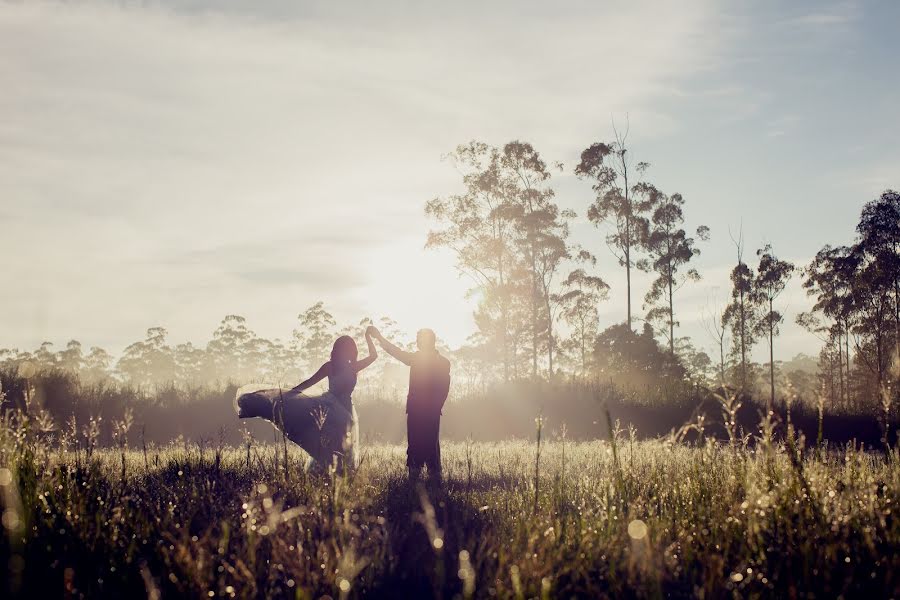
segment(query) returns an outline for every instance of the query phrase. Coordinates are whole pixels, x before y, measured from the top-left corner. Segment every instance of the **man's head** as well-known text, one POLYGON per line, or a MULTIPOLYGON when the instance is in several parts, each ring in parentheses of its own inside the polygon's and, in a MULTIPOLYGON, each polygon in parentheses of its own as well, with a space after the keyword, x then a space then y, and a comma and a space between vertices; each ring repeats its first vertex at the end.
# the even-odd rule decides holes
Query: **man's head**
POLYGON ((417 346, 420 351, 434 351, 436 346, 436 336, 433 330, 425 328, 418 331, 417 336, 417 346))

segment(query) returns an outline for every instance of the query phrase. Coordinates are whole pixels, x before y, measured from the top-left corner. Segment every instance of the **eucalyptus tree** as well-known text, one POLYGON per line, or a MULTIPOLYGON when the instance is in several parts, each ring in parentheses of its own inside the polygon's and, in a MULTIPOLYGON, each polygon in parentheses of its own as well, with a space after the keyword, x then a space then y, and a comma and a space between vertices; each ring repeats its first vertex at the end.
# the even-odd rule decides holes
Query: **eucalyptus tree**
POLYGON ((246 320, 243 316, 231 314, 224 317, 215 331, 206 348, 207 359, 211 362, 216 378, 226 381, 246 382, 257 375, 261 356, 259 352, 259 338, 247 325, 246 320))
POLYGON ((850 338, 853 338, 856 363, 865 367, 874 378, 874 389, 863 381, 863 387, 876 394, 882 395, 884 404, 892 402, 889 391, 892 361, 897 361, 900 354, 900 193, 888 190, 864 206, 856 229, 857 239, 851 246, 824 247, 804 271, 804 285, 816 301, 811 312, 801 316, 802 325, 828 332, 837 339, 839 352, 841 336, 844 341, 842 363, 846 363, 846 374, 841 368, 841 379, 846 378, 848 390, 859 385, 861 379, 850 370, 850 338))
POLYGON ((718 384, 722 386, 726 385, 726 348, 728 332, 729 327, 723 311, 719 310, 718 303, 715 306, 704 311, 702 323, 707 333, 714 341, 718 350, 718 384))
POLYGON ((878 199, 868 202, 863 208, 857 228, 858 241, 855 248, 863 263, 866 277, 870 280, 875 281, 879 296, 884 295, 892 305, 891 315, 886 319, 893 322, 893 357, 900 365, 900 193, 893 190, 885 190, 878 199))
POLYGON ((850 247, 844 246, 833 247, 827 244, 816 255, 807 267, 802 270, 803 286, 815 301, 811 310, 799 314, 796 319, 797 323, 813 333, 825 338, 824 342, 835 347, 837 353, 838 371, 838 383, 841 402, 848 402, 850 394, 850 345, 851 325, 854 314, 854 290, 857 265, 857 258, 850 247))
POLYGON ((324 306, 323 301, 318 301, 298 315, 299 326, 293 333, 294 340, 299 354, 305 362, 309 373, 315 372, 322 364, 328 360, 331 348, 335 338, 336 321, 332 315, 324 306))
POLYGON ((746 391, 749 379, 749 354, 756 341, 756 336, 753 328, 758 310, 758 306, 754 301, 755 297, 753 291, 755 282, 753 273, 749 266, 743 261, 743 243, 741 234, 738 239, 734 240, 737 252, 737 264, 732 270, 730 277, 732 285, 731 300, 723 312, 722 321, 730 327, 732 335, 732 355, 739 361, 740 379, 740 386, 742 391, 746 391))
POLYGON ((177 377, 177 370, 173 351, 166 341, 168 334, 167 329, 160 327, 152 327, 147 330, 145 339, 130 345, 125 349, 117 364, 117 370, 129 381, 138 385, 156 385, 173 382, 177 377))
MULTIPOLYGON (((562 284, 562 291, 559 295, 563 318, 571 329, 570 346, 579 354, 582 374, 587 373, 587 356, 599 331, 599 323, 598 304, 608 298, 609 285, 601 277, 588 273, 584 268, 580 267, 570 272, 562 284)), ((593 265, 597 262, 593 256, 583 250, 578 256, 581 262, 593 265)))
MULTIPOLYGON (((669 352, 675 357, 675 327, 677 323, 674 314, 674 293, 688 281, 699 281, 700 273, 694 268, 683 270, 694 257, 700 254, 693 237, 689 237, 683 227, 684 217, 683 210, 684 200, 681 194, 666 195, 650 184, 642 183, 635 186, 635 191, 647 199, 653 207, 645 246, 648 256, 638 261, 637 265, 641 270, 654 272, 657 276, 645 296, 645 306, 651 306, 646 318, 649 323, 664 323, 663 330, 669 341, 669 352)), ((698 239, 705 241, 709 239, 709 228, 701 224, 695 232, 698 239)))
POLYGON ((542 339, 546 343, 549 373, 553 375, 554 340, 553 329, 556 305, 552 289, 560 267, 570 256, 567 240, 569 233, 568 221, 576 216, 570 211, 561 211, 553 201, 555 191, 547 184, 551 177, 550 168, 531 144, 514 140, 504 145, 501 157, 503 187, 514 210, 516 230, 516 246, 522 262, 527 269, 530 286, 529 294, 532 372, 532 378, 538 375, 538 353, 542 339))
POLYGON ((606 242, 611 251, 626 271, 627 326, 632 328, 631 289, 631 270, 635 265, 638 253, 644 246, 648 231, 648 214, 652 207, 648 199, 634 193, 636 183, 633 179, 641 177, 649 166, 647 162, 638 162, 632 169, 626 144, 627 130, 623 136, 616 131, 615 141, 608 143, 600 142, 592 144, 581 153, 580 161, 575 170, 577 177, 590 180, 596 196, 587 213, 589 220, 597 226, 608 224, 613 227, 606 237, 606 242))
POLYGON ((84 364, 84 368, 81 375, 85 381, 92 382, 97 382, 106 379, 110 376, 110 368, 112 364, 113 358, 111 354, 103 348, 96 346, 92 346, 85 358, 84 364))
POLYGON ((82 348, 82 344, 76 340, 70 340, 67 344, 65 350, 58 352, 58 364, 60 368, 76 375, 83 370, 85 363, 85 359, 82 348))
POLYGON ((514 358, 511 354, 515 279, 517 273, 516 238, 516 207, 508 192, 509 178, 502 175, 503 168, 501 151, 497 148, 481 142, 474 141, 459 146, 448 157, 462 174, 464 189, 462 193, 427 201, 425 209, 426 215, 438 223, 438 228, 428 232, 426 248, 447 248, 455 254, 457 269, 474 282, 471 293, 479 296, 479 305, 476 311, 476 322, 482 330, 489 332, 488 343, 498 347, 505 380, 509 380, 514 358))
MULTIPOLYGON (((215 373, 210 373, 208 369, 210 365, 209 356, 203 348, 196 347, 190 342, 185 342, 176 346, 174 350, 174 357, 176 365, 176 380, 182 383, 189 384, 195 384, 202 383, 215 373)), ((234 372, 231 376, 237 376, 234 372)))
POLYGON ((768 409, 772 410, 775 402, 774 363, 774 338, 778 333, 778 325, 783 319, 781 313, 774 308, 774 301, 783 291, 795 268, 793 264, 779 259, 773 254, 771 245, 767 245, 763 248, 758 250, 759 262, 753 288, 753 295, 755 303, 762 307, 764 311, 754 326, 756 333, 768 336, 769 347, 770 395, 768 409))

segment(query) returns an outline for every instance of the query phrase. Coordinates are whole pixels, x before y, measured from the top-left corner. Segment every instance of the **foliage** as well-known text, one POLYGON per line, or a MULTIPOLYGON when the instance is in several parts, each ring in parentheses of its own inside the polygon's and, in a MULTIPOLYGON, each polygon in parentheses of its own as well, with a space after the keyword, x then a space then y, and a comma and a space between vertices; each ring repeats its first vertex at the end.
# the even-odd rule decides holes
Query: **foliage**
POLYGON ((684 379, 687 373, 677 357, 661 349, 658 343, 654 338, 651 326, 645 322, 642 332, 638 334, 624 323, 608 327, 597 337, 594 360, 601 377, 617 383, 626 383, 636 387, 657 387, 668 382, 676 382, 684 379))
MULTIPOLYGON (((681 194, 666 195, 650 184, 643 183, 636 186, 636 190, 648 198, 653 207, 648 233, 645 244, 648 257, 637 262, 638 267, 646 271, 653 271, 657 276, 645 296, 645 305, 651 307, 646 317, 648 322, 664 324, 661 330, 668 339, 671 354, 675 355, 675 330, 674 293, 687 281, 699 281, 700 273, 692 268, 683 273, 678 272, 701 252, 695 246, 694 238, 689 237, 682 227, 684 219, 683 210, 684 200, 681 194)), ((696 232, 698 239, 706 241, 709 236, 709 228, 701 225, 696 232)))
POLYGON ((553 202, 554 190, 547 184, 551 176, 550 168, 531 144, 514 140, 499 148, 474 141, 458 148, 449 157, 463 173, 464 193, 435 199, 426 204, 425 213, 440 227, 429 232, 426 247, 447 247, 456 254, 458 269, 474 281, 471 293, 480 297, 475 317, 480 339, 501 361, 504 380, 518 377, 521 359, 528 359, 532 378, 538 377, 540 354, 547 351, 547 373, 554 373, 554 356, 558 345, 553 330, 561 307, 556 288, 559 269, 571 257, 568 222, 575 214, 561 209, 553 202))
POLYGON ((774 302, 784 289, 794 270, 793 265, 774 256, 770 244, 756 252, 759 257, 759 264, 751 293, 754 303, 764 311, 753 325, 754 333, 767 336, 769 343, 770 392, 769 409, 775 405, 775 381, 774 338, 778 333, 778 325, 784 317, 774 307, 774 302))
POLYGON ((798 317, 799 323, 825 336, 826 348, 834 358, 824 357, 831 375, 837 370, 838 386, 831 385, 833 403, 862 403, 873 397, 879 398, 886 417, 896 410, 900 393, 896 365, 900 365, 900 194, 889 189, 864 206, 856 230, 858 235, 853 245, 835 247, 825 246, 803 272, 804 284, 810 296, 816 298, 813 310, 798 317), (851 370, 851 339, 855 350, 854 361, 859 368, 851 370))
POLYGON ((622 136, 616 132, 616 141, 609 143, 597 142, 582 151, 579 164, 575 167, 575 175, 590 180, 596 197, 587 212, 588 219, 597 226, 611 223, 612 227, 606 238, 607 245, 626 271, 627 326, 632 327, 631 292, 631 270, 637 259, 637 253, 643 249, 647 239, 649 230, 648 214, 652 209, 652 198, 639 192, 642 188, 642 183, 631 180, 635 175, 640 176, 649 168, 649 163, 639 162, 632 170, 627 154, 627 130, 622 136))

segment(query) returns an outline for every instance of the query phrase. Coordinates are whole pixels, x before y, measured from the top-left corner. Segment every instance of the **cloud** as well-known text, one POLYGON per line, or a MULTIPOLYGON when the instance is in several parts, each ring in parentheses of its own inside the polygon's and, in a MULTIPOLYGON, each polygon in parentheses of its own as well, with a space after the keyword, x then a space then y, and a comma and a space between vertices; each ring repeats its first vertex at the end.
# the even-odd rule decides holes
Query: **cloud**
MULTIPOLYGON (((403 291, 378 288, 394 265, 375 262, 360 268, 358 259, 386 239, 403 241, 405 250, 392 243, 392 258, 419 253, 428 226, 421 212, 427 198, 459 189, 458 175, 438 158, 457 144, 476 137, 499 144, 515 137, 531 140, 549 157, 569 160, 577 153, 571 142, 607 133, 611 114, 630 113, 636 137, 677 133, 684 126, 655 101, 684 78, 708 67, 719 43, 712 2, 700 1, 686 4, 628 3, 519 4, 448 3, 427 9, 416 3, 173 2, 138 6, 98 2, 5 4, 0 11, 0 114, 0 183, 4 192, 2 211, 16 218, 19 225, 0 240, 0 265, 26 296, 0 299, 0 326, 11 343, 27 345, 49 336, 84 336, 117 345, 135 338, 151 323, 163 322, 184 337, 202 336, 223 313, 238 312, 258 318, 262 328, 280 331, 301 307, 322 298, 350 313, 358 298, 378 297, 380 305, 404 304, 403 291)), ((448 317, 460 331, 471 310, 460 298, 448 317)), ((428 273, 428 259, 422 257, 417 272, 428 273)))

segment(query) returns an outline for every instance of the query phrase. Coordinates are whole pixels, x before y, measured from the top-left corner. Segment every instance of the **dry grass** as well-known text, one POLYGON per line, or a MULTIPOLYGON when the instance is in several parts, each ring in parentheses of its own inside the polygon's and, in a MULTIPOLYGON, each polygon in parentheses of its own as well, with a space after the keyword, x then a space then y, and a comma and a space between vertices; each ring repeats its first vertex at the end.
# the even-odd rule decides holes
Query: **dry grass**
POLYGON ((643 442, 627 438, 586 443, 542 440, 538 471, 535 441, 444 445, 445 481, 442 490, 406 483, 403 447, 382 445, 364 448, 361 468, 353 475, 304 473, 302 452, 275 445, 231 447, 183 445, 134 450, 86 450, 88 441, 80 434, 50 445, 35 420, 6 421, 0 441, 0 483, 4 512, 0 557, 9 570, 4 591, 23 596, 210 597, 595 597, 887 597, 900 593, 900 529, 894 515, 900 495, 898 455, 871 454, 854 449, 794 455, 769 439, 753 448, 708 443, 693 447, 661 441, 643 442))

